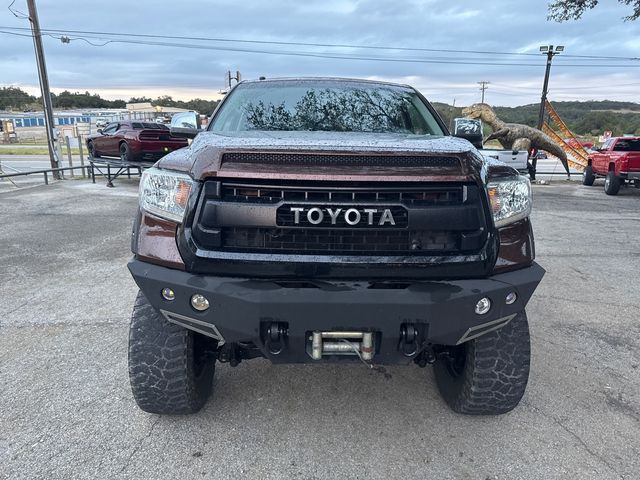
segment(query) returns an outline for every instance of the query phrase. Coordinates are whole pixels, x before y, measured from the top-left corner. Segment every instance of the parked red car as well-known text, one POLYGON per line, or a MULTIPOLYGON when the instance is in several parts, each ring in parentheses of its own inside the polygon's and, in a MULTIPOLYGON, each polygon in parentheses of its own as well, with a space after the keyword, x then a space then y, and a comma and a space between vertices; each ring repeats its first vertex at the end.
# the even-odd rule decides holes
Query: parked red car
POLYGON ((594 144, 593 142, 587 141, 580 141, 576 139, 568 138, 567 138, 563 141, 572 147, 577 148, 584 147, 585 149, 589 149, 593 148, 594 144))
POLYGON ((87 137, 87 147, 92 157, 97 158, 101 156, 114 156, 119 157, 124 161, 155 161, 172 151, 188 146, 188 140, 172 136, 168 127, 164 125, 155 123, 134 121, 123 121, 110 123, 96 134, 87 137))
POLYGON ((608 140, 596 151, 590 154, 588 161, 588 165, 585 169, 583 177, 583 185, 592 186, 597 177, 605 177, 605 193, 609 195, 616 195, 622 185, 628 182, 633 182, 640 187, 640 137, 615 137, 608 140))

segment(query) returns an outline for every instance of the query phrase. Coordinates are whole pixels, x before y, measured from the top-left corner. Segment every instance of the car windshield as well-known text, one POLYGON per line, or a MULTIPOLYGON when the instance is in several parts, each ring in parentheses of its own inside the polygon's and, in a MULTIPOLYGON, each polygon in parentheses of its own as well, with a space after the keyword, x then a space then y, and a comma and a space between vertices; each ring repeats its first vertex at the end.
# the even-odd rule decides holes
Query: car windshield
POLYGON ((235 88, 223 104, 211 125, 210 130, 220 132, 233 132, 259 130, 280 131, 318 131, 396 133, 423 135, 444 135, 442 129, 419 95, 411 88, 382 84, 333 81, 268 81, 242 84, 235 88))

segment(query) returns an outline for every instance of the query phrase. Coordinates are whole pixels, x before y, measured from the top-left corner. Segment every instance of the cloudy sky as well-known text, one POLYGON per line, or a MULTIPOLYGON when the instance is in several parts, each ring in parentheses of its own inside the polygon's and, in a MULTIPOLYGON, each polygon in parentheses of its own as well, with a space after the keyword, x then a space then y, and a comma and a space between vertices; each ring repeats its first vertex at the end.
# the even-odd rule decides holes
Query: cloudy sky
MULTIPOLYGON (((391 1, 373 0, 341 0, 200 1, 119 0, 101 1, 37 0, 42 29, 59 30, 43 38, 52 91, 92 91, 108 98, 168 95, 183 99, 196 97, 213 98, 225 84, 226 70, 241 71, 243 78, 287 76, 341 76, 384 79, 416 85, 430 100, 466 105, 480 100, 478 81, 490 81, 486 102, 497 105, 516 105, 539 102, 545 59, 538 51, 541 44, 565 45, 565 52, 554 59, 549 96, 555 101, 602 99, 640 101, 640 60, 628 60, 640 56, 640 22, 623 22, 630 10, 612 0, 604 1, 580 20, 561 24, 546 20, 547 0, 486 0, 482 1, 420 0, 391 1), (219 41, 144 37, 132 34, 214 38, 219 41), (314 46, 271 43, 234 42, 229 40, 323 44, 314 46), (401 49, 359 48, 355 46, 394 47, 401 49), (70 37, 70 43, 61 43, 60 36, 70 37)), ((39 90, 32 40, 27 35, 28 20, 14 16, 7 8, 11 0, 0 0, 0 33, 0 48, 0 86, 15 85, 36 94, 39 90)), ((14 11, 27 12, 26 0, 15 0, 14 11)))

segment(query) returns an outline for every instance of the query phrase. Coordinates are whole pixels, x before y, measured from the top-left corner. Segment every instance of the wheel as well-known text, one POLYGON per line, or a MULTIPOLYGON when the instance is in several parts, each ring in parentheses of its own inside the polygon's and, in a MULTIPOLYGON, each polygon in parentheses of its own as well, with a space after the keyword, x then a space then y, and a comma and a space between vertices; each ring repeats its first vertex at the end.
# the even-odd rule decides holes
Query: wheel
POLYGON ((591 186, 593 185, 595 180, 595 176, 591 165, 588 165, 585 169, 583 173, 583 177, 582 181, 583 185, 587 186, 591 186))
POLYGON ((478 415, 494 415, 509 412, 518 405, 525 391, 528 380, 530 361, 530 338, 526 314, 523 310, 505 326, 455 347, 449 347, 434 365, 436 382, 441 395, 450 408, 459 413, 478 415))
POLYGON ((198 412, 206 402, 211 393, 215 364, 213 353, 217 346, 214 340, 169 322, 154 309, 143 294, 139 292, 134 305, 130 326, 128 364, 130 382, 134 398, 139 407, 146 412, 160 414, 188 414, 198 412))
POLYGON ((87 146, 88 148, 90 157, 96 158, 100 158, 100 156, 97 152, 97 150, 95 147, 94 143, 90 141, 87 146))
POLYGON ((124 142, 120 144, 119 152, 120 150, 120 157, 123 162, 127 162, 132 160, 129 147, 128 144, 124 142))
POLYGON ((616 176, 614 171, 609 171, 605 179, 605 183, 604 188, 606 195, 617 195, 621 186, 621 182, 620 178, 616 176))

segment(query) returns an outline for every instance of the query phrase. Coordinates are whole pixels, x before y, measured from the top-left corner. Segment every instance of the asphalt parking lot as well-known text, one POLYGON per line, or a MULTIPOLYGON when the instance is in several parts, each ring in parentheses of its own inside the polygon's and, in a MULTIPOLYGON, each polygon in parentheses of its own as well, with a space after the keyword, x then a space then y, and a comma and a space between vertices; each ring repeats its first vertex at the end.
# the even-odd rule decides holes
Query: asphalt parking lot
POLYGON ((129 389, 126 360, 128 318, 137 290, 125 267, 129 254, 129 233, 136 205, 136 181, 119 180, 115 189, 76 180, 0 194, 0 410, 0 478, 233 478, 369 479, 382 478, 504 479, 637 478, 640 471, 640 280, 640 189, 625 189, 616 197, 606 197, 600 183, 591 188, 564 181, 535 187, 534 223, 538 261, 548 272, 528 308, 532 334, 532 377, 521 407, 502 417, 475 418, 453 414, 438 397, 431 368, 405 367, 386 368, 386 376, 362 366, 273 366, 261 359, 242 363, 239 367, 217 366, 214 395, 202 412, 191 417, 158 417, 137 410, 129 389))

